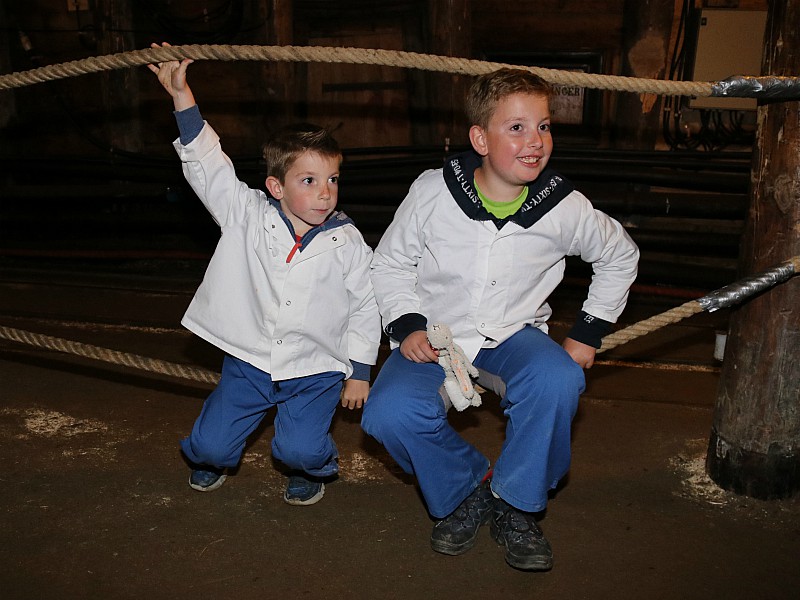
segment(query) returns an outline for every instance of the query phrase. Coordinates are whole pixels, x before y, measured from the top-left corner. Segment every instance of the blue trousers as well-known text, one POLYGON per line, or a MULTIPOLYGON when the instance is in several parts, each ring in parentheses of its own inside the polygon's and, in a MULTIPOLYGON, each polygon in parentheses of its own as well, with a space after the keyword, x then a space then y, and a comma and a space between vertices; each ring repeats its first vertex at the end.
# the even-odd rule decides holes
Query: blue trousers
POLYGON ((206 400, 189 436, 181 441, 181 447, 188 460, 199 465, 212 465, 219 468, 236 466, 239 462, 248 437, 258 426, 270 408, 277 407, 274 423, 275 433, 272 443, 272 456, 292 469, 301 470, 313 476, 326 477, 338 472, 338 452, 329 431, 334 412, 339 402, 344 374, 340 372, 328 372, 306 377, 274 382, 269 374, 245 362, 226 355, 219 384, 206 400))
MULTIPOLYGON (((507 502, 521 510, 534 512, 545 509, 548 493, 568 471, 570 460, 571 425, 585 382, 583 371, 560 346, 539 329, 526 327, 495 348, 481 350, 473 362, 475 366, 497 375, 506 383, 506 394, 501 403, 507 421, 504 444, 493 468, 492 490, 507 502)), ((405 472, 416 476, 429 511, 434 518, 443 518, 453 512, 483 479, 489 466, 489 460, 477 449, 462 438, 448 422, 443 402, 438 392, 444 380, 444 370, 436 363, 415 363, 404 358, 396 348, 389 356, 375 381, 363 411, 362 428, 382 444, 405 472)))

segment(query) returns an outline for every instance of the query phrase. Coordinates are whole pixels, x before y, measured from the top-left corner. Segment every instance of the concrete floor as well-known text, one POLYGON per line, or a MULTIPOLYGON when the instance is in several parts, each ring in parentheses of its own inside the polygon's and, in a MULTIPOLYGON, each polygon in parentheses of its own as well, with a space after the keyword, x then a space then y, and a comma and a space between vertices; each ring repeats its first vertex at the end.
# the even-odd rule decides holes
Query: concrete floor
MULTIPOLYGON (((616 349, 588 373, 588 388, 574 424, 573 469, 554 495, 541 524, 555 551, 555 567, 548 573, 525 573, 509 568, 486 530, 470 553, 457 557, 440 556, 429 549, 430 522, 412 478, 403 475, 384 451, 361 432, 358 413, 339 411, 332 430, 341 452, 341 476, 316 506, 299 508, 282 503, 283 476, 270 458, 271 414, 251 443, 239 470, 216 492, 201 495, 187 487, 188 470, 178 451, 178 440, 188 432, 210 387, 0 340, 0 454, 3 458, 0 531, 0 599, 47 598, 401 598, 504 598, 795 599, 800 586, 800 498, 765 503, 720 491, 704 474, 703 465, 719 374, 712 356, 715 330, 724 326, 725 314, 697 316, 616 349), (656 361, 648 368, 629 366, 629 361, 656 361)), ((60 267, 34 270, 0 264, 0 324, 166 360, 219 370, 220 353, 180 329, 179 320, 197 280, 174 264, 168 276, 60 267)), ((483 407, 451 415, 460 432, 493 459, 500 450, 504 424, 493 395, 485 394, 483 407)), ((627 324, 683 302, 634 297, 624 318, 627 324)), ((560 335, 573 306, 568 296, 557 310, 553 337, 560 335)))

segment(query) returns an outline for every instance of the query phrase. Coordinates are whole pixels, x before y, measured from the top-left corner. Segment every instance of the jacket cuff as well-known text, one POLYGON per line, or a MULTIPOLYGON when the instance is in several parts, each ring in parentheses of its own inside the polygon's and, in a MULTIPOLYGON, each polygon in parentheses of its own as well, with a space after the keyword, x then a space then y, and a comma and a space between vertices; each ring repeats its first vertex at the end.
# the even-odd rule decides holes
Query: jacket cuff
POLYGON ((427 318, 421 314, 417 313, 407 313, 387 325, 384 330, 386 334, 400 344, 407 336, 416 331, 425 331, 427 328, 427 318))
POLYGON ((577 319, 567 336, 572 339, 599 349, 602 344, 602 338, 611 331, 613 324, 610 322, 591 315, 584 311, 580 311, 577 319))
POLYGON ((172 111, 175 117, 177 122, 180 134, 180 143, 186 146, 198 136, 204 125, 204 121, 197 105, 196 104, 182 111, 172 111))
POLYGON ((353 371, 349 379, 366 381, 370 381, 371 375, 371 365, 351 360, 350 361, 353 371))

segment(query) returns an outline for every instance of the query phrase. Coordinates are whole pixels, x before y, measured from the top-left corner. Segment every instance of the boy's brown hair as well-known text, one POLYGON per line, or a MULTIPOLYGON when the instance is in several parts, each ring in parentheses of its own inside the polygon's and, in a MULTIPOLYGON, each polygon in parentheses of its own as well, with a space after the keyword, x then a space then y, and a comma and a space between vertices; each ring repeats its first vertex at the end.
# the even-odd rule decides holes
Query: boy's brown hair
POLYGON ((469 90, 466 101, 466 113, 471 125, 476 125, 486 129, 499 101, 510 95, 518 93, 528 94, 550 98, 552 94, 552 88, 549 83, 539 76, 525 69, 503 68, 480 76, 474 81, 469 90))
POLYGON ((323 127, 308 123, 297 123, 281 128, 263 145, 263 157, 266 163, 267 175, 277 178, 280 182, 284 184, 286 174, 296 159, 304 152, 314 152, 327 157, 342 159, 342 152, 331 132, 323 127))

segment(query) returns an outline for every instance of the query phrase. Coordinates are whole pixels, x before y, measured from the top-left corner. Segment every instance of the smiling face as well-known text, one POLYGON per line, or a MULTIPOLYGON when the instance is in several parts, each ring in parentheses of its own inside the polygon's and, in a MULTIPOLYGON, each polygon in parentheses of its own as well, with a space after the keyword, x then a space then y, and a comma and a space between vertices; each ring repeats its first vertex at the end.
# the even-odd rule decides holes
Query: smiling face
POLYGON ((338 183, 340 158, 325 155, 312 151, 305 151, 298 156, 287 171, 283 183, 272 175, 266 179, 266 186, 271 195, 280 202, 282 209, 294 227, 296 234, 302 236, 312 228, 323 223, 334 210, 338 199, 338 183))
POLYGON ((509 202, 517 198, 526 184, 536 179, 546 167, 553 149, 553 142, 550 129, 549 100, 544 95, 525 93, 514 93, 499 100, 486 126, 473 125, 470 130, 470 140, 474 148, 483 158, 482 165, 475 173, 476 182, 484 194, 495 202, 509 202))

